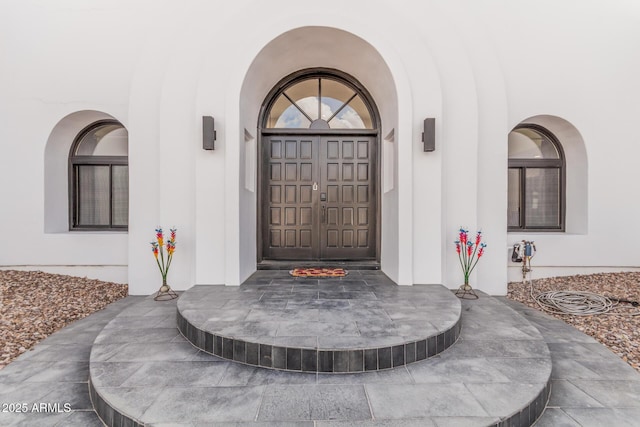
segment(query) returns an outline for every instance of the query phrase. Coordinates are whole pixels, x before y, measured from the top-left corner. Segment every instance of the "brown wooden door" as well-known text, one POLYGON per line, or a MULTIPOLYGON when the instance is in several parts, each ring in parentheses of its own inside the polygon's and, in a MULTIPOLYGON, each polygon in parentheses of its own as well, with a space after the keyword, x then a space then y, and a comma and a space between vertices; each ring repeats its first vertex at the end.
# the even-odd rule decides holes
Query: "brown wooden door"
POLYGON ((376 259, 376 205, 376 137, 335 136, 264 136, 262 147, 261 205, 262 217, 262 258, 274 260, 349 260, 376 259))
POLYGON ((339 136, 321 138, 320 190, 320 259, 374 259, 376 247, 376 200, 375 175, 376 166, 375 137, 357 137, 339 136))

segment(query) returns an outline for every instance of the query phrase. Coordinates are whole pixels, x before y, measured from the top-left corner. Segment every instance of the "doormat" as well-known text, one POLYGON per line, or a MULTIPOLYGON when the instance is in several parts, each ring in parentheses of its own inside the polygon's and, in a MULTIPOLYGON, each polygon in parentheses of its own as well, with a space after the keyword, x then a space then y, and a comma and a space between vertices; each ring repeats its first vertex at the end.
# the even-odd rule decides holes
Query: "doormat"
POLYGON ((342 268, 295 268, 288 273, 294 277, 313 277, 317 278, 328 277, 343 277, 347 275, 348 271, 342 268))

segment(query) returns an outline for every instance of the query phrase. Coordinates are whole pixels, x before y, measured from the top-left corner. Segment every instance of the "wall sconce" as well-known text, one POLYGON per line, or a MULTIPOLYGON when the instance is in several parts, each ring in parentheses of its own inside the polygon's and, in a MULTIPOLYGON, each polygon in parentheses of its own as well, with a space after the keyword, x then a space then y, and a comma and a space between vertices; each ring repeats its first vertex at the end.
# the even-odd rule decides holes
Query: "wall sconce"
POLYGON ((215 148, 216 132, 214 126, 214 118, 210 116, 202 116, 203 126, 203 144, 202 148, 205 150, 214 150, 215 148))
POLYGON ((424 144, 424 152, 430 152, 435 151, 435 118, 425 118, 423 126, 422 140, 424 144))

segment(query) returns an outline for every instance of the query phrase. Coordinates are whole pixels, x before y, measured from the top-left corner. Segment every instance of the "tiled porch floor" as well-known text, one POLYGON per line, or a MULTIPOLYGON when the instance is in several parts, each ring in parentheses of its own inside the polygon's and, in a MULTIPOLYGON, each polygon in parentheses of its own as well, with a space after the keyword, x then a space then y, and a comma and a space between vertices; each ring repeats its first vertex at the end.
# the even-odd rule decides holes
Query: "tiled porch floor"
POLYGON ((109 327, 126 329, 147 328, 156 332, 136 336, 123 333, 123 342, 94 344, 94 356, 102 361, 91 362, 91 372, 114 397, 121 408, 131 408, 131 414, 158 420, 157 426, 227 426, 250 425, 258 427, 285 426, 459 426, 492 424, 502 405, 512 405, 521 399, 522 378, 530 373, 541 381, 548 370, 543 342, 522 337, 534 335, 531 324, 540 332, 551 356, 551 394, 548 407, 536 426, 637 426, 640 418, 640 375, 601 345, 563 322, 502 298, 493 299, 482 295, 479 301, 463 301, 463 327, 460 341, 438 357, 394 370, 359 374, 315 374, 272 371, 240 365, 201 353, 183 340, 175 328, 175 301, 158 303, 149 298, 129 297, 53 335, 0 372, 0 403, 25 403, 30 409, 34 403, 71 403, 71 413, 0 412, 0 426, 102 426, 92 409, 87 389, 90 350, 94 339, 111 319, 109 327), (492 328, 504 337, 487 346, 487 335, 492 328), (437 416, 432 412, 436 407, 450 412, 445 416, 437 416), (499 398, 496 392, 500 388, 512 392, 499 398), (216 385, 212 394, 203 393, 212 383, 216 385), (440 385, 452 386, 447 394, 440 385), (525 316, 518 317, 508 306, 525 316), (460 416, 475 411, 475 416, 460 416))
MULTIPOLYGON (((530 413, 540 413, 547 399, 551 365, 550 355, 540 333, 521 316, 494 299, 485 296, 478 301, 464 302, 461 335, 455 344, 435 357, 383 371, 340 374, 291 372, 260 368, 227 361, 208 354, 191 345, 175 328, 165 327, 175 321, 175 304, 168 303, 161 305, 148 299, 122 312, 97 338, 92 350, 90 369, 94 389, 93 400, 109 425, 126 425, 128 418, 147 425, 169 423, 192 426, 209 426, 211 421, 244 424, 337 426, 378 424, 431 426, 444 425, 489 426, 508 420, 511 425, 531 425, 530 413), (159 317, 166 307, 166 318, 159 317)), ((234 289, 201 287, 188 291, 181 297, 188 301, 206 297, 211 292, 220 296, 220 307, 211 307, 207 316, 200 312, 200 320, 205 324, 220 316, 220 308, 228 303, 235 304, 238 300, 227 296, 243 295, 240 317, 250 316, 257 290, 260 299, 275 299, 270 291, 272 287, 291 286, 285 272, 259 272, 251 282, 234 289), (269 280, 268 289, 256 289, 262 279, 269 280)), ((371 292, 369 301, 405 303, 409 309, 423 301, 425 286, 403 287, 388 283, 380 284, 386 277, 380 272, 366 272, 369 278, 356 281, 353 274, 347 283, 355 288, 378 282, 377 293, 364 289, 358 292, 371 292)), ((460 303, 443 289, 442 299, 449 310, 434 310, 425 328, 444 319, 460 316, 460 303)), ((380 312, 358 312, 365 324, 374 323, 380 312)), ((332 283, 331 295, 340 295, 348 292, 332 283)), ((321 325, 335 321, 335 315, 315 320, 321 325)), ((281 320, 285 328, 296 319, 285 319, 281 320)), ((285 298, 288 305, 292 297, 290 291, 285 298)), ((326 292, 315 288, 314 293, 326 292)))

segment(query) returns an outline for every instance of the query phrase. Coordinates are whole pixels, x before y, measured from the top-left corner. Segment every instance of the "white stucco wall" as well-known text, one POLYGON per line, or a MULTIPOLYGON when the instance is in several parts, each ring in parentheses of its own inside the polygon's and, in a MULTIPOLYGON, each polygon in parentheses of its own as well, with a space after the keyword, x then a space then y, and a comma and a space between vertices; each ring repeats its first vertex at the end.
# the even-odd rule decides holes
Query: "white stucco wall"
MULTIPOLYGON (((560 5, 549 2, 536 3, 533 9, 499 8, 503 13, 496 17, 496 24, 486 27, 491 36, 506 81, 510 128, 531 117, 550 115, 568 122, 564 127, 549 123, 558 136, 564 134, 563 147, 567 156, 567 221, 565 233, 509 233, 507 245, 522 239, 535 240, 538 252, 533 261, 533 278, 559 274, 593 273, 613 267, 617 270, 632 270, 640 264, 633 245, 639 234, 634 225, 640 207, 635 199, 635 183, 638 179, 635 161, 638 151, 632 123, 640 111, 637 95, 640 85, 632 75, 637 73, 640 61, 635 53, 640 43, 640 5, 636 2, 620 0, 606 4, 567 2, 560 5), (576 171, 582 182, 569 182, 571 173, 575 179, 576 171), (536 31, 524 22, 536 23, 536 31), (583 147, 579 147, 578 137, 583 140, 583 147), (575 132, 566 131, 567 127, 574 128, 575 132), (554 13, 547 13, 553 7, 554 13)), ((516 280, 522 278, 516 265, 510 268, 509 277, 516 280)))
POLYGON ((256 163, 247 148, 254 149, 259 105, 276 81, 298 69, 317 66, 340 69, 356 77, 373 95, 382 117, 381 141, 391 134, 394 141, 381 150, 394 179, 382 178, 391 191, 382 192, 382 269, 399 284, 440 283, 455 288, 462 280, 453 245, 459 225, 482 229, 489 247, 471 283, 488 293, 504 294, 508 278, 518 279, 517 267, 509 262, 509 246, 522 239, 537 241, 534 276, 637 268, 635 219, 640 215, 640 204, 633 196, 640 172, 634 165, 640 152, 634 122, 640 114, 639 83, 640 8, 635 1, 591 2, 518 1, 409 1, 401 8, 391 1, 345 2, 330 0, 317 5, 288 0, 230 2, 113 1, 99 6, 76 0, 49 2, 26 0, 5 2, 0 20, 0 216, 4 245, 0 245, 0 268, 34 268, 129 282, 132 293, 145 294, 155 291, 160 280, 148 244, 157 225, 178 227, 178 247, 168 281, 178 290, 197 283, 237 285, 254 270, 256 255, 256 188, 245 181, 258 178, 245 168, 256 163), (84 233, 65 230, 65 166, 57 163, 65 149, 51 142, 69 117, 89 118, 92 114, 119 119, 129 131, 130 212, 129 233, 84 233), (559 136, 567 155, 567 220, 565 233, 506 233, 507 134, 514 126, 528 119, 544 123, 559 136), (215 151, 201 150, 201 116, 215 116, 217 136, 215 151), (436 117, 436 152, 421 152, 421 127, 424 117, 436 117))

